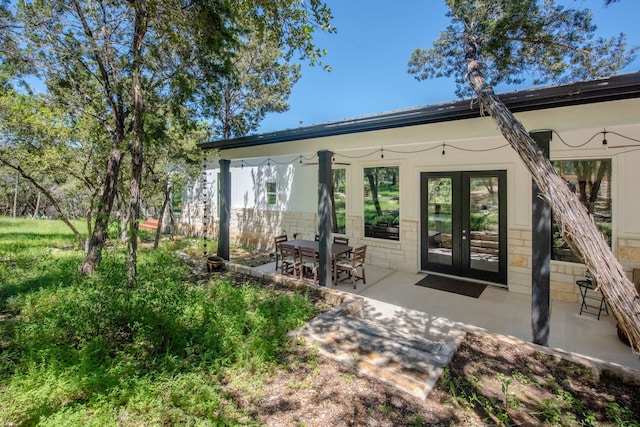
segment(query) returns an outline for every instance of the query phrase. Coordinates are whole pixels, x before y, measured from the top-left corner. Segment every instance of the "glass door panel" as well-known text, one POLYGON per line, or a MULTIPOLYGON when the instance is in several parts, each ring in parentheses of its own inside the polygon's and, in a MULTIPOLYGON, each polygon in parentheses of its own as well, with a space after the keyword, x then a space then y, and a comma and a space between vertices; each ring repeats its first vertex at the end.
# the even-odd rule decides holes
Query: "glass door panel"
POLYGON ((428 202, 427 206, 428 218, 427 242, 428 248, 428 256, 429 262, 444 265, 452 265, 452 179, 449 177, 436 177, 427 179, 428 202))
POLYGON ((470 217, 469 236, 469 260, 471 269, 493 272, 498 272, 500 265, 499 261, 500 245, 500 226, 499 181, 498 176, 486 176, 476 177, 470 176, 469 181, 469 213, 470 217))

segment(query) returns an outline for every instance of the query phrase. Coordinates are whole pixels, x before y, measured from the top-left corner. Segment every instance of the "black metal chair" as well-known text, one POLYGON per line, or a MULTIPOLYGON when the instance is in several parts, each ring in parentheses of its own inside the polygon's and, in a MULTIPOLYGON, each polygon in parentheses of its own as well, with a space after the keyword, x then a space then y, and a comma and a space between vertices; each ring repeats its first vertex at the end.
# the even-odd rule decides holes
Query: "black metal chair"
POLYGON ((576 285, 579 287, 581 298, 580 316, 585 313, 597 316, 598 321, 600 319, 602 312, 609 315, 608 307, 603 295, 598 291, 595 283, 592 279, 588 278, 585 280, 580 280, 576 281, 576 285))

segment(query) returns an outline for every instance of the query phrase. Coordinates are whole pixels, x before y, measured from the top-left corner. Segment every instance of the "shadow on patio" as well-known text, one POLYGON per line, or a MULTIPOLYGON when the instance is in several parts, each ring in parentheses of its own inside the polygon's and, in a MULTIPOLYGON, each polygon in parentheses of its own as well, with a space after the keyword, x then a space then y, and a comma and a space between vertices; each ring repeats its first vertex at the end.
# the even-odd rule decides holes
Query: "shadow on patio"
MULTIPOLYGON (((365 308, 368 318, 375 318, 388 324, 395 324, 414 329, 430 328, 434 322, 438 323, 444 320, 460 323, 462 327, 468 330, 479 328, 491 332, 514 337, 527 342, 531 342, 531 299, 529 295, 517 294, 501 288, 488 286, 478 299, 414 285, 425 275, 406 273, 369 265, 366 268, 367 284, 358 283, 358 288, 354 290, 349 282, 339 282, 335 289, 365 297, 365 308)), ((579 315, 580 304, 552 300, 550 336, 550 347, 640 370, 640 360, 629 347, 621 342, 617 335, 615 317, 604 314, 599 318, 585 313, 579 315)), ((255 269, 270 273, 276 272, 274 262, 255 269)))

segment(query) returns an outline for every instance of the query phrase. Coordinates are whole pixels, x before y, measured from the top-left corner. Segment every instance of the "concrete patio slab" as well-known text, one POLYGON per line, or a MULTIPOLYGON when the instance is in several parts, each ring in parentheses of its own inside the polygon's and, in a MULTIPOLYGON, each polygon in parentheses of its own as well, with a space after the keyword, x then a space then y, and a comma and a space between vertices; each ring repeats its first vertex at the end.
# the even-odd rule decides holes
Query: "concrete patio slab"
MULTIPOLYGON (((523 294, 515 293, 499 287, 488 286, 478 299, 414 285, 425 275, 400 272, 371 265, 366 265, 367 284, 358 283, 358 287, 354 290, 349 282, 341 282, 334 288, 366 298, 366 307, 379 318, 391 318, 399 316, 397 306, 423 313, 429 318, 437 319, 441 318, 465 325, 470 330, 477 328, 490 332, 510 336, 528 342, 532 340, 531 325, 531 296, 523 294)), ((549 341, 550 348, 608 362, 635 369, 640 370, 640 358, 630 348, 618 339, 615 317, 604 315, 599 320, 594 316, 586 314, 579 315, 580 307, 579 303, 570 303, 553 300, 551 308, 551 319, 549 341)), ((273 262, 257 268, 271 273, 276 271, 273 262)))

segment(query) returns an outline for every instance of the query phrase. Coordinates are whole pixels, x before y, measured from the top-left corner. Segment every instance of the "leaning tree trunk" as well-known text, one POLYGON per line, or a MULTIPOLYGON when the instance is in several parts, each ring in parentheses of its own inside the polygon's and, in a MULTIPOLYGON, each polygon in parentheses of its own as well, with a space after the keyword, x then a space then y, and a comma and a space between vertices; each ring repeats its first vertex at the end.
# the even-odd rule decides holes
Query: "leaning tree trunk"
POLYGON ((611 250, 608 244, 585 207, 557 173, 549 160, 539 148, 521 123, 495 94, 482 75, 477 55, 476 44, 473 40, 466 40, 465 45, 465 56, 469 80, 472 88, 478 97, 482 110, 493 118, 501 133, 520 156, 531 174, 539 189, 540 195, 552 208, 554 217, 562 232, 562 236, 576 254, 578 254, 595 279, 606 300, 609 304, 621 327, 626 333, 635 351, 640 351, 640 298, 636 289, 625 273, 624 269, 611 250))

